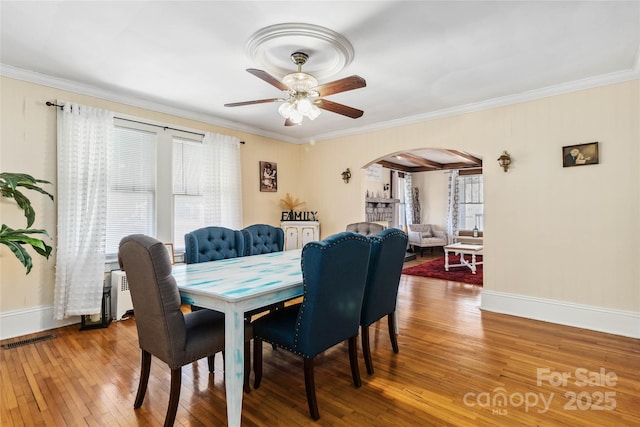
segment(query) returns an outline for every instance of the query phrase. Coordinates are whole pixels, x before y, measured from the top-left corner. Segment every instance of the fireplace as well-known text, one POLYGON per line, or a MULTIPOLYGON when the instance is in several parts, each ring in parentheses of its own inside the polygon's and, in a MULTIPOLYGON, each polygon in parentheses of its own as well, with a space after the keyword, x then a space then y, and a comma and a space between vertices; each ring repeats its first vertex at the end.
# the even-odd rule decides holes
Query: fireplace
POLYGON ((383 198, 373 198, 367 197, 365 200, 365 216, 367 222, 386 222, 390 227, 397 226, 398 222, 396 216, 397 209, 395 205, 401 201, 399 199, 383 198))

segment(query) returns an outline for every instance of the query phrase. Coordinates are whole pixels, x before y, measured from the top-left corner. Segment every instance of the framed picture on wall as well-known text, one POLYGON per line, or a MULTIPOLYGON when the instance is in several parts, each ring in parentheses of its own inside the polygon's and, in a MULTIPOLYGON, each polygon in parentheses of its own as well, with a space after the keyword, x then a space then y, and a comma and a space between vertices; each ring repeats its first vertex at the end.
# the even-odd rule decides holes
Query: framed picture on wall
POLYGON ((260 161, 260 192, 277 192, 277 164, 274 162, 260 161))
POLYGON ((164 245, 168 253, 170 260, 171 260, 171 264, 175 264, 174 249, 173 243, 164 243, 164 245))
POLYGON ((597 164, 599 163, 598 142, 567 146, 563 147, 563 167, 568 167, 586 165, 597 164))

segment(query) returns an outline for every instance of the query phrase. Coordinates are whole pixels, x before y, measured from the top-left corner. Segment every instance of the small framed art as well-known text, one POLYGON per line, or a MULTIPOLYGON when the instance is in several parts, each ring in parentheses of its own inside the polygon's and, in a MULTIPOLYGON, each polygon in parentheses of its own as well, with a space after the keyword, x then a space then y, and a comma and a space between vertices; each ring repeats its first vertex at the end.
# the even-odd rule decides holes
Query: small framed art
POLYGON ((277 164, 273 162, 260 161, 260 192, 277 192, 277 164))
POLYGON ((563 147, 563 167, 569 167, 585 165, 598 164, 599 160, 598 142, 566 146, 563 147))
POLYGON ((175 264, 174 248, 173 243, 164 243, 164 245, 170 258, 171 264, 175 264))

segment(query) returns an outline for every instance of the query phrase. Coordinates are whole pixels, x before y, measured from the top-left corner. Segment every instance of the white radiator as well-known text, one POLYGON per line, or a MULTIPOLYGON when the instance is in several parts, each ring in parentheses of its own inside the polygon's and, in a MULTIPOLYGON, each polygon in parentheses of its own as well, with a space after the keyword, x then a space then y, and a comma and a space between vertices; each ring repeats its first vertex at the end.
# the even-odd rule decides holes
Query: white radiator
POLYGON ((125 272, 119 270, 111 271, 111 300, 112 308, 111 312, 114 320, 122 320, 128 313, 134 311, 127 279, 125 272))

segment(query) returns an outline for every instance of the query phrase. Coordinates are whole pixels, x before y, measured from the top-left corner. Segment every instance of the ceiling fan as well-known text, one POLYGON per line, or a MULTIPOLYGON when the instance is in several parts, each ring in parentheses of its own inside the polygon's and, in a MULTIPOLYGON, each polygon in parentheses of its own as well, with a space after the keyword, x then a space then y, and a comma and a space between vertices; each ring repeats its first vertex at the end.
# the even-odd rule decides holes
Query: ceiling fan
POLYGON ((300 125, 304 117, 313 120, 319 116, 321 109, 329 111, 356 119, 362 117, 364 111, 324 99, 325 96, 360 88, 366 86, 366 81, 359 76, 355 75, 320 85, 317 80, 309 74, 302 72, 302 67, 307 61, 309 57, 305 52, 294 52, 291 56, 292 61, 297 65, 298 70, 285 76, 282 82, 263 70, 250 68, 246 71, 286 93, 287 98, 274 98, 232 103, 225 104, 226 107, 232 107, 274 102, 282 102, 279 108, 280 115, 285 118, 285 126, 300 125))

